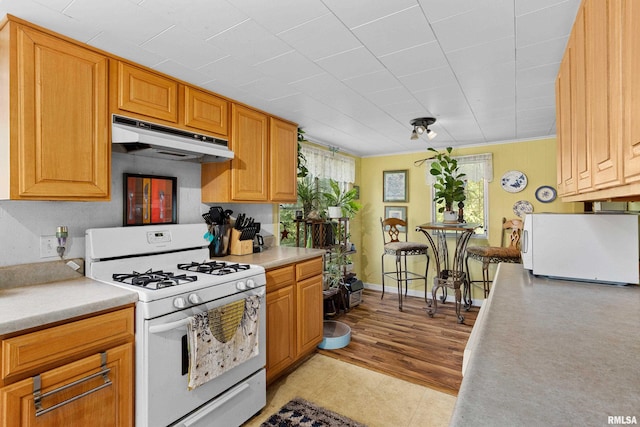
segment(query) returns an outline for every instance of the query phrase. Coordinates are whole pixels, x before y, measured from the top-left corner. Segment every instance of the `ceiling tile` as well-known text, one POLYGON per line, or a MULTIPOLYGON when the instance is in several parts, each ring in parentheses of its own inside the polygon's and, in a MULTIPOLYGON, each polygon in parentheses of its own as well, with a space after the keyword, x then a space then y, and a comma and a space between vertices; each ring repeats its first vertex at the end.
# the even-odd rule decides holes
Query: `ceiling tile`
POLYGON ((168 21, 204 39, 206 39, 235 26, 248 19, 249 17, 225 0, 183 0, 179 1, 171 0, 145 0, 141 2, 141 7, 150 12, 158 14, 168 21))
POLYGON ((575 1, 565 1, 550 7, 533 12, 516 18, 516 46, 519 48, 547 40, 568 36, 576 16, 578 6, 575 1), (544 31, 540 30, 544 27, 544 31))
POLYGON ((361 47, 352 50, 318 60, 317 62, 323 69, 337 77, 338 79, 342 80, 384 69, 381 63, 366 49, 361 47))
POLYGON ((291 50, 291 47, 252 20, 247 20, 207 40, 218 48, 247 63, 253 65, 283 54, 291 50))
POLYGON ((374 21, 362 25, 352 30, 359 40, 364 44, 377 56, 385 55, 390 53, 424 44, 433 41, 435 37, 418 5, 374 21), (393 34, 392 38, 389 34, 393 34))
POLYGON ((572 3, 576 10, 580 4, 581 0, 538 0, 534 1, 526 0, 515 0, 515 16, 518 17, 530 13, 540 11, 540 10, 558 5, 560 3, 572 3))
POLYGON ((271 32, 278 33, 292 28, 304 22, 312 20, 328 13, 329 11, 322 3, 315 0, 278 0, 277 2, 260 0, 229 0, 233 5, 271 32))
POLYGON ((263 77, 263 74, 257 69, 231 56, 227 56, 217 61, 207 64, 198 70, 214 79, 223 82, 228 85, 235 85, 240 86, 259 79, 263 77))
POLYGON ((268 77, 260 80, 253 81, 241 86, 240 88, 255 95, 263 98, 266 100, 270 100, 292 95, 298 93, 292 86, 280 83, 278 80, 268 77))
POLYGON ((315 75, 324 74, 324 71, 317 65, 296 51, 291 51, 284 54, 268 60, 261 63, 256 66, 260 72, 272 77, 283 83, 288 83, 297 81, 308 78, 315 75))
POLYGON ((347 27, 352 28, 378 19, 416 5, 416 0, 371 1, 369 0, 351 0, 347 1, 341 0, 323 0, 323 2, 347 27))
POLYGON ((448 66, 448 62, 441 49, 438 43, 434 41, 398 51, 385 55, 380 56, 379 59, 391 72, 398 76, 406 76, 427 70, 441 67, 448 66))
POLYGON ((190 82, 200 86, 211 80, 212 79, 208 76, 191 68, 186 67, 179 63, 169 60, 168 60, 153 66, 154 69, 168 75, 174 76, 182 80, 190 82))
POLYGON ((362 46, 360 42, 336 17, 331 14, 326 14, 316 19, 306 22, 291 29, 277 34, 281 39, 310 59, 315 60, 330 56, 362 46))
POLYGON ((343 80, 344 83, 356 91, 362 94, 376 92, 381 90, 400 87, 401 84, 396 77, 387 70, 380 70, 375 72, 358 76, 348 79, 343 80))
POLYGON ((143 48, 164 56, 187 67, 197 69, 207 64, 218 60, 228 55, 227 54, 211 44, 195 36, 181 28, 173 26, 157 36, 141 45, 143 48))
POLYGON ((432 23, 432 27, 445 53, 464 48, 506 38, 514 35, 513 0, 495 0, 488 2, 478 2, 478 7, 471 11, 432 23))
POLYGON ((111 0, 107 2, 96 2, 92 0, 74 0, 63 10, 63 14, 79 21, 89 21, 98 22, 97 28, 114 32, 126 31, 126 40, 132 43, 141 44, 171 27, 173 24, 167 20, 126 0, 111 0))
POLYGON ((114 34, 109 31, 105 31, 88 41, 88 44, 102 50, 107 51, 125 59, 133 60, 137 63, 151 68, 155 65, 167 59, 157 54, 158 53, 151 52, 136 44, 130 43, 120 37, 116 34, 114 34))
POLYGON ((443 86, 451 86, 458 85, 458 82, 451 68, 447 67, 442 67, 400 77, 400 81, 404 84, 406 88, 413 92, 418 92, 443 86))
POLYGON ((456 74, 467 73, 477 73, 481 76, 488 72, 488 68, 496 64, 500 64, 510 62, 515 62, 516 58, 515 49, 515 41, 513 37, 505 38, 449 52, 445 55, 456 74))
POLYGON ((564 52, 568 38, 568 36, 549 40, 540 43, 532 44, 517 49, 517 68, 520 69, 529 68, 545 64, 556 63, 558 62, 558 58, 561 58, 564 52))
POLYGON ((555 82, 559 67, 559 63, 555 63, 553 64, 548 64, 520 70, 517 71, 518 83, 518 87, 524 87, 530 85, 539 84, 543 82, 555 82))

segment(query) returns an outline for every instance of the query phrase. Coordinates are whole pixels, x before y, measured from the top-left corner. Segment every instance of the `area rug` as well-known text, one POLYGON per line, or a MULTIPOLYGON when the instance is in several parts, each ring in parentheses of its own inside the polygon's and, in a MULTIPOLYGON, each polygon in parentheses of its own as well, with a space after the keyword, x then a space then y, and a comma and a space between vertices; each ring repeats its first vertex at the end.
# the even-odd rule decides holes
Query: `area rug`
POLYGON ((318 406, 301 398, 295 398, 287 403, 276 413, 261 425, 261 427, 363 427, 367 426, 356 422, 346 417, 318 406))

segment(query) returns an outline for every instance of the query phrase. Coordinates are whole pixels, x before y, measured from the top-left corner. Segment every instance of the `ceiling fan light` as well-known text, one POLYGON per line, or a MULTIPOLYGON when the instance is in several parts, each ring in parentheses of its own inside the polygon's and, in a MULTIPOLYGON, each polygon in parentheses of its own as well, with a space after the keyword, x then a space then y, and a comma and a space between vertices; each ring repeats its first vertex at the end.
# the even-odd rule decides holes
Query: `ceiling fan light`
POLYGON ((437 135, 438 134, 434 131, 430 129, 428 129, 427 132, 427 136, 429 140, 430 140, 434 139, 437 135))
POLYGON ((423 126, 415 126, 414 129, 419 135, 421 135, 425 132, 426 128, 423 126))
POLYGON ((415 128, 415 126, 413 131, 412 131, 410 139, 412 140, 416 140, 420 137, 419 136, 415 128))

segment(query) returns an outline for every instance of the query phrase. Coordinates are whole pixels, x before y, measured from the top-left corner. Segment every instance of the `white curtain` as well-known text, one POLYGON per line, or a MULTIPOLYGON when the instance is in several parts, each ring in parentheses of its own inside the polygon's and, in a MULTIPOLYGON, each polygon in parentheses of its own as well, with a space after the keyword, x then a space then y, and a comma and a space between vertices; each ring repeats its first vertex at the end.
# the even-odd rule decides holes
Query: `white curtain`
MULTIPOLYGON (((493 178, 492 153, 485 153, 487 154, 482 154, 462 156, 454 156, 453 158, 457 160, 460 172, 465 173, 468 181, 479 181, 484 179, 488 182, 492 182, 493 178)), ((426 163, 426 182, 428 185, 432 185, 434 181, 434 177, 430 174, 431 164, 433 161, 426 163)))
POLYGON ((301 151, 306 159, 306 165, 311 176, 323 179, 327 179, 331 178, 335 181, 342 183, 355 183, 355 161, 353 158, 330 151, 309 146, 305 144, 301 144, 301 151))

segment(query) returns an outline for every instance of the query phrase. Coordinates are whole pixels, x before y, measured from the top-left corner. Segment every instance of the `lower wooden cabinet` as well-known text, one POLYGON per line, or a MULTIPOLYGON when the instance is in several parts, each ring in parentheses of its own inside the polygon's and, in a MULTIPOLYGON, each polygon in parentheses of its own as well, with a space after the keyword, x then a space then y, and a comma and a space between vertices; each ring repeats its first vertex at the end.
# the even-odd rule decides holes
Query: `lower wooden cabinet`
POLYGON ((267 292, 266 296, 267 306, 267 382, 271 382, 288 368, 313 351, 322 340, 323 330, 322 264, 322 257, 267 271, 267 292))
POLYGON ((77 425, 82 426, 132 426, 134 411, 134 307, 129 307, 56 326, 9 336, 1 337, 0 356, 0 427, 77 425))
POLYGON ((128 426, 132 425, 133 401, 132 367, 133 343, 128 343, 117 347, 26 379, 0 389, 0 400, 3 404, 2 427, 35 426, 56 426, 69 425, 103 427, 128 426), (36 402, 37 394, 34 390, 41 390, 36 402))

